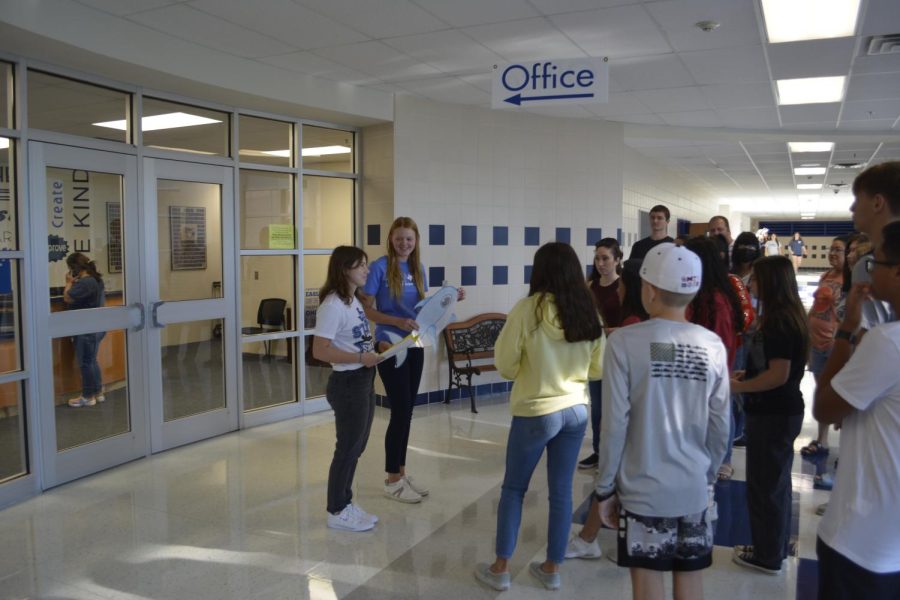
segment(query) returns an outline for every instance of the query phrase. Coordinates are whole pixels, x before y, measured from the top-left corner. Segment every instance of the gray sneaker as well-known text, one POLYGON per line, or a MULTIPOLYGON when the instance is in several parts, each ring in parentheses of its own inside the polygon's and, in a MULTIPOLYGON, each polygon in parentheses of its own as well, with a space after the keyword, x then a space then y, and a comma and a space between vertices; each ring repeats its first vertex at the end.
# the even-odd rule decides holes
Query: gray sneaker
POLYGON ((475 566, 474 575, 476 579, 493 589, 499 591, 507 591, 510 587, 510 575, 508 572, 502 573, 495 573, 490 570, 490 565, 486 563, 479 563, 475 566))
POLYGON ((572 558, 595 559, 601 558, 602 552, 597 539, 591 542, 584 541, 577 533, 568 542, 565 553, 565 558, 572 558))
POLYGON ((561 580, 559 572, 553 573, 548 573, 542 570, 540 562, 533 562, 529 564, 529 572, 534 577, 548 590, 558 590, 560 586, 561 580))

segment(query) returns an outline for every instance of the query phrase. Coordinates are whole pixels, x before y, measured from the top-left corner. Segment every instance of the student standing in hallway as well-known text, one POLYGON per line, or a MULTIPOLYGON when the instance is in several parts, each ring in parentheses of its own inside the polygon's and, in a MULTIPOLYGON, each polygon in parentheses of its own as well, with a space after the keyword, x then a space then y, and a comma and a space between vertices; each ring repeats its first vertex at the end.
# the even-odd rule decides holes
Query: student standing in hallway
MULTIPOLYGON (((105 290, 102 275, 98 272, 95 262, 80 252, 74 252, 66 258, 68 269, 63 295, 67 310, 97 308, 105 306, 105 290)), ((105 400, 102 390, 102 373, 97 358, 100 344, 106 332, 92 332, 73 336, 72 340, 82 382, 82 392, 79 397, 68 400, 68 406, 75 408, 94 405, 105 400)))
MULTIPOLYGON (((368 297, 364 307, 367 317, 376 323, 376 346, 380 352, 390 347, 387 331, 402 337, 417 329, 415 305, 424 298, 428 287, 424 266, 420 261, 419 243, 420 235, 415 221, 408 217, 398 217, 391 225, 387 238, 387 255, 376 260, 370 267, 368 278, 362 290, 368 297)), ((424 349, 413 347, 407 350, 406 360, 398 368, 395 356, 379 364, 378 368, 390 405, 390 420, 385 436, 385 469, 387 476, 383 493, 388 497, 404 503, 417 503, 429 494, 429 489, 406 473, 406 459, 412 416, 424 365, 424 349)), ((459 301, 465 298, 465 291, 459 287, 459 301)))
POLYGON ((603 335, 600 319, 576 253, 567 243, 553 242, 541 247, 535 255, 528 296, 513 307, 496 342, 495 363, 501 375, 514 381, 510 397, 510 411, 513 415, 506 452, 506 467, 498 510, 494 563, 477 565, 474 577, 496 590, 507 590, 511 584, 508 563, 515 550, 522 516, 522 504, 533 472, 546 448, 549 494, 548 545, 545 562, 532 562, 528 570, 546 589, 558 589, 560 585, 559 567, 564 558, 572 511, 572 482, 578 454, 587 424, 588 380, 600 379, 603 335))
POLYGON ((632 248, 629 259, 643 259, 650 249, 661 243, 670 242, 674 242, 674 239, 668 236, 667 230, 670 219, 670 211, 665 205, 657 205, 651 208, 649 215, 650 232, 649 236, 636 242, 632 248))
POLYGON ((378 519, 352 502, 352 484, 359 458, 365 449, 374 415, 374 367, 379 361, 379 356, 374 353, 368 320, 358 297, 358 290, 366 281, 368 274, 367 255, 361 250, 352 246, 338 246, 330 256, 326 281, 320 292, 320 305, 317 311, 312 350, 314 358, 333 364, 326 390, 326 398, 335 413, 336 447, 329 471, 327 494, 328 527, 348 531, 366 531, 373 528, 378 519))

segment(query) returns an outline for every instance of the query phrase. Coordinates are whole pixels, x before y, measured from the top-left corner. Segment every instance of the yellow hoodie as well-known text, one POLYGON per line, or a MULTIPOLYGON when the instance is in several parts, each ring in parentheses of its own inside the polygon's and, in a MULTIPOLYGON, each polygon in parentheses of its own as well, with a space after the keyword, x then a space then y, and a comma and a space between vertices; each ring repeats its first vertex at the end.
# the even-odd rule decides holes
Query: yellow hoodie
POLYGON ((598 340, 570 343, 566 341, 558 316, 557 308, 552 298, 546 298, 541 308, 540 323, 534 311, 540 295, 536 294, 519 301, 510 312, 495 344, 495 364, 503 377, 514 380, 510 400, 510 411, 513 416, 532 417, 546 415, 568 407, 590 402, 586 382, 602 378, 602 355, 605 339, 601 336, 598 340))

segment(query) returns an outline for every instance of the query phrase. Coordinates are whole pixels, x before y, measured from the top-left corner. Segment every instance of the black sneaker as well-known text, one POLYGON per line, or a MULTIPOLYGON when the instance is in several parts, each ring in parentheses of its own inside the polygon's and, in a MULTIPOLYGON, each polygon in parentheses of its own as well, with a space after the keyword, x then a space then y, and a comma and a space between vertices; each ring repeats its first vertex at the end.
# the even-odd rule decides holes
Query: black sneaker
POLYGON ((599 458, 597 453, 593 453, 581 461, 577 465, 579 469, 590 469, 598 467, 599 458))
POLYGON ((732 558, 734 563, 746 567, 751 568, 770 575, 779 575, 781 572, 781 564, 774 566, 767 565, 757 560, 754 556, 752 552, 743 552, 738 549, 740 548, 735 547, 732 558))
POLYGON ((746 445, 746 439, 742 436, 738 438, 736 438, 733 442, 733 446, 736 447, 745 447, 746 445))

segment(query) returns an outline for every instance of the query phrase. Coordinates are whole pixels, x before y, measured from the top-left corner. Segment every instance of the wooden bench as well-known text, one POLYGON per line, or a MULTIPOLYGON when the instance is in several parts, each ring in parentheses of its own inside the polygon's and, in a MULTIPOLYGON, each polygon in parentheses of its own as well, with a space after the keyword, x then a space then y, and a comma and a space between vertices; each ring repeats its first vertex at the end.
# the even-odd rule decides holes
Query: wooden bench
POLYGON ((472 386, 472 376, 497 370, 492 361, 494 357, 494 349, 497 338, 506 321, 506 313, 483 313, 464 321, 448 325, 443 332, 447 350, 449 366, 449 384, 445 394, 445 403, 450 403, 452 387, 462 390, 464 377, 469 391, 472 412, 477 414, 474 390, 472 386), (479 365, 472 362, 479 361, 479 365))

